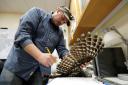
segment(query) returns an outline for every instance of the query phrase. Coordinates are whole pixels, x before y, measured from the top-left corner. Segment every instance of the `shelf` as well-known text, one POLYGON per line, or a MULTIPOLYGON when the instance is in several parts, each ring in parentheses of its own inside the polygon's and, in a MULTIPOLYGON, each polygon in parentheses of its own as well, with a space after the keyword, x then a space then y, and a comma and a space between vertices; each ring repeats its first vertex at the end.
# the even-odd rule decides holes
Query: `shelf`
POLYGON ((76 30, 74 33, 73 38, 70 42, 70 45, 72 45, 80 35, 81 33, 85 33, 85 35, 88 31, 92 31, 101 21, 102 23, 102 21, 105 17, 109 15, 109 13, 123 0, 90 0, 90 1, 87 7, 82 13, 79 17, 77 21, 77 25, 76 30))

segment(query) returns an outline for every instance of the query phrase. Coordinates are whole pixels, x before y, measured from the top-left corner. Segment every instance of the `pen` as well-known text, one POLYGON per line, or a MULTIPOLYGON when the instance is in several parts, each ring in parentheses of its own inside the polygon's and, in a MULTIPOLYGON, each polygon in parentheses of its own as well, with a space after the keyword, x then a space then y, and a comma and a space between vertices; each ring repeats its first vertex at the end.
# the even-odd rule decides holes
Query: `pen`
POLYGON ((47 52, 51 54, 51 53, 48 47, 45 47, 47 51, 47 52))
MULTIPOLYGON (((47 52, 51 54, 51 53, 48 47, 46 47, 44 48, 48 51, 47 52)), ((54 60, 54 64, 56 61, 57 60, 54 60)))

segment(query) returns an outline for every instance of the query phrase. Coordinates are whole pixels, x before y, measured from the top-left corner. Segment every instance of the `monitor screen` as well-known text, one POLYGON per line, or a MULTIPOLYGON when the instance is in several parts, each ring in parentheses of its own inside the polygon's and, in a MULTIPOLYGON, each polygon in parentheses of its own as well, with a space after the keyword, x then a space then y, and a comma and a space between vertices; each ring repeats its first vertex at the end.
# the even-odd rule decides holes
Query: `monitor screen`
POLYGON ((127 67, 126 67, 124 63, 125 61, 125 59, 123 51, 121 47, 117 47, 113 48, 103 48, 103 52, 99 53, 99 55, 93 60, 94 68, 94 72, 96 76, 103 77, 114 77, 118 75, 116 74, 124 73, 128 73, 127 67))

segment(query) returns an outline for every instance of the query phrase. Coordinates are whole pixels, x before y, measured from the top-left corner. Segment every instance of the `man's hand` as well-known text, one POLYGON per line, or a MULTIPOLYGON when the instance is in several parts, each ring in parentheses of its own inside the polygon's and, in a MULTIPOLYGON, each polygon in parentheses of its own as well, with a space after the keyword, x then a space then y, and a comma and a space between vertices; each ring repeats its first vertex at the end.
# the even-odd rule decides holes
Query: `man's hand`
POLYGON ((42 53, 34 44, 30 44, 26 46, 25 45, 24 50, 34 58, 41 64, 47 67, 51 66, 52 64, 56 62, 56 57, 52 56, 52 54, 46 53, 42 53))
POLYGON ((50 65, 54 65, 52 64, 56 62, 56 57, 51 55, 52 54, 46 53, 42 53, 42 54, 37 60, 39 63, 47 67, 52 66, 50 65))

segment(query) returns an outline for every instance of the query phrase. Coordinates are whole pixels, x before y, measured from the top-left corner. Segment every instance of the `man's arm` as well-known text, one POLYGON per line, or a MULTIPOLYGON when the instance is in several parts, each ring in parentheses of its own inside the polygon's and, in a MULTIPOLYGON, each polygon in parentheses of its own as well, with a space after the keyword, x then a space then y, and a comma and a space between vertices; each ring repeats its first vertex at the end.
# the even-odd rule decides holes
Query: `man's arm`
POLYGON ((55 61, 56 58, 51 55, 52 54, 47 53, 43 53, 33 44, 28 44, 28 45, 24 47, 24 50, 29 54, 35 58, 39 63, 46 66, 47 67, 51 66, 55 61))
POLYGON ((56 49, 58 53, 60 58, 62 58, 69 54, 69 53, 68 49, 67 49, 65 44, 63 32, 61 31, 60 35, 60 39, 58 44, 56 48, 56 49))

